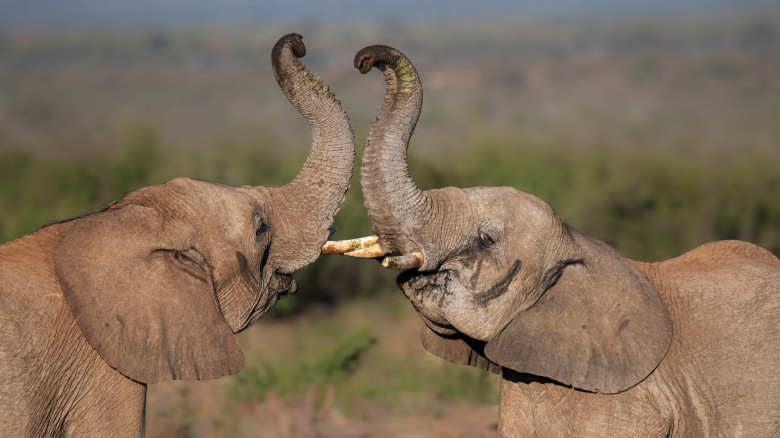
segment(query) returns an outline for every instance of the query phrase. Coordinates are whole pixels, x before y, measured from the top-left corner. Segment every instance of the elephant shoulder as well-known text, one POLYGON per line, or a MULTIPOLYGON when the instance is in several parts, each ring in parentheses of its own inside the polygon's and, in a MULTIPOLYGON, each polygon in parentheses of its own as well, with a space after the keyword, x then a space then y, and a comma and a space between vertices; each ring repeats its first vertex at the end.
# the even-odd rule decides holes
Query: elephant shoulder
POLYGON ((767 250, 749 243, 738 241, 719 241, 700 246, 678 257, 662 262, 646 265, 651 267, 649 276, 661 294, 673 317, 678 323, 700 319, 701 324, 708 326, 713 325, 714 332, 722 332, 725 337, 730 330, 753 331, 749 336, 776 331, 777 316, 780 312, 780 260, 767 250))
MULTIPOLYGON (((25 270, 34 275, 38 268, 45 266, 53 266, 54 260, 54 252, 61 239, 72 225, 74 221, 57 223, 46 226, 33 233, 4 244, 0 245, 0 265, 7 267, 13 266, 17 269, 25 270)), ((6 279, 2 277, 1 281, 5 283, 6 279)))
POLYGON ((669 293, 677 295, 687 290, 695 295, 710 294, 732 296, 741 292, 750 290, 768 297, 780 299, 780 260, 770 252, 756 245, 742 241, 726 240, 704 244, 674 258, 655 263, 631 262, 638 268, 645 273, 665 299, 669 293))
POLYGON ((707 243, 691 250, 677 257, 657 264, 659 268, 669 272, 687 272, 721 270, 736 266, 763 265, 770 270, 780 270, 780 260, 766 249, 750 243, 736 240, 726 240, 707 243))
MULTIPOLYGON (((673 259, 652 264, 653 281, 662 293, 673 321, 675 334, 664 373, 689 376, 689 386, 678 388, 681 394, 696 388, 688 397, 693 397, 706 393, 710 404, 716 405, 722 423, 714 426, 727 437, 739 434, 733 428, 746 418, 752 418, 767 406, 776 406, 780 400, 780 376, 776 371, 776 365, 780 359, 780 324, 780 261, 771 253, 755 245, 738 241, 720 241, 703 245, 673 259), (754 378, 745 378, 745 369, 751 370, 751 376, 761 376, 754 378), (740 403, 725 403, 720 400, 740 400, 740 403)), ((769 429, 776 426, 777 416, 764 416, 758 421, 743 423, 745 436, 761 436, 769 429)))
POLYGON ((64 299, 54 273, 54 251, 61 238, 69 227, 69 223, 50 225, 36 232, 0 246, 0 311, 17 321, 19 314, 31 315, 28 321, 44 319, 56 313, 57 304, 64 304, 64 299))
POLYGON ((740 319, 740 315, 753 315, 767 324, 776 321, 775 314, 780 311, 780 260, 770 252, 758 246, 743 241, 719 241, 702 245, 675 258, 655 263, 635 263, 644 272, 659 292, 675 320, 701 318, 706 325, 719 318, 730 319, 734 317, 740 319))
POLYGON ((69 321, 71 318, 54 273, 53 254, 57 243, 69 224, 57 224, 42 229, 32 234, 15 240, 0 246, 0 326, 3 330, 0 342, 0 365, 20 360, 28 365, 30 355, 37 355, 41 346, 50 345, 51 330, 57 322, 69 321))

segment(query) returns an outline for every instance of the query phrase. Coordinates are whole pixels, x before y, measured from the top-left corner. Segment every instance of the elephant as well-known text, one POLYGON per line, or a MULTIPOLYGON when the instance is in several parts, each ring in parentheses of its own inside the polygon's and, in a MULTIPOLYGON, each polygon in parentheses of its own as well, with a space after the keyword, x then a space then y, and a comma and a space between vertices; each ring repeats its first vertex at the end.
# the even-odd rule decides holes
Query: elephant
POLYGON ((272 51, 272 65, 276 80, 289 101, 306 119, 312 131, 312 145, 302 169, 292 181, 280 187, 247 186, 235 187, 183 178, 135 190, 113 204, 76 218, 45 226, 36 232, 0 246, 0 436, 63 437, 143 436, 147 384, 168 380, 206 380, 237 373, 246 361, 233 336, 260 318, 279 298, 296 292, 297 286, 291 274, 316 260, 332 231, 329 227, 345 196, 353 170, 355 153, 354 136, 347 116, 333 93, 298 60, 306 52, 301 35, 289 34, 278 40, 272 51))
POLYGON ((368 46, 357 53, 354 66, 365 74, 375 67, 384 73, 386 92, 384 103, 367 137, 361 167, 361 186, 375 236, 325 245, 323 252, 379 259, 384 267, 402 270, 396 282, 423 321, 422 343, 426 350, 453 363, 477 367, 500 375, 499 434, 506 437, 533 436, 634 436, 653 437, 730 436, 768 437, 780 435, 780 260, 770 252, 747 242, 733 241, 710 242, 670 260, 648 263, 625 259, 605 243, 582 235, 563 221, 549 205, 533 195, 508 187, 442 188, 423 191, 416 186, 407 169, 407 147, 422 108, 422 85, 415 68, 404 54, 388 46, 368 46))

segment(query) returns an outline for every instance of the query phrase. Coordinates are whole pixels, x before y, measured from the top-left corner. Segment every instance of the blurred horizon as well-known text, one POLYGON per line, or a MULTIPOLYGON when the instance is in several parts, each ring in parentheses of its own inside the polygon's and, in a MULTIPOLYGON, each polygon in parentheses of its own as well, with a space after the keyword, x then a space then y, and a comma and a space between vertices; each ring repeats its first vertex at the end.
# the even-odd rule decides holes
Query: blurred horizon
POLYGON ((430 21, 519 20, 523 21, 584 19, 588 20, 655 19, 663 17, 710 16, 726 15, 735 13, 746 14, 777 13, 780 9, 778 2, 771 0, 663 0, 651 2, 639 0, 563 0, 529 1, 487 0, 482 2, 437 0, 422 2, 414 0, 400 0, 392 2, 367 2, 356 0, 335 0, 320 2, 305 0, 281 0, 254 2, 243 0, 230 0, 219 2, 207 0, 144 0, 125 2, 111 0, 100 2, 85 0, 66 2, 54 0, 2 0, 0 4, 0 29, 38 28, 81 29, 225 26, 268 24, 288 26, 301 24, 312 25, 326 22, 332 25, 345 25, 358 20, 379 24, 394 24, 430 21))

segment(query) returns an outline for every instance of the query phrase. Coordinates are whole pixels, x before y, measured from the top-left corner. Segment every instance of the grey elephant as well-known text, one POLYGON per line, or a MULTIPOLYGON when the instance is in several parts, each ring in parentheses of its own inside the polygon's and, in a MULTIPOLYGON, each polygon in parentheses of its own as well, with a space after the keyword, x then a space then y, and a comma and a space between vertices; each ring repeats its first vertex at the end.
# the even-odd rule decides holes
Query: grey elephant
POLYGON ((733 241, 709 243, 663 263, 645 263, 624 259, 605 244, 575 232, 542 200, 512 188, 447 188, 421 191, 409 176, 405 152, 422 107, 422 87, 415 68, 403 54, 387 46, 370 46, 357 53, 355 65, 363 74, 376 67, 383 72, 387 84, 385 102, 369 134, 362 159, 362 191, 377 237, 329 244, 323 252, 381 258, 383 266, 404 270, 396 281, 425 323, 421 341, 427 350, 453 363, 470 365, 501 374, 499 428, 501 436, 676 437, 711 436, 777 437, 780 429, 780 261, 768 251, 748 243, 733 241))
POLYGON ((296 59, 306 54, 301 36, 292 33, 280 39, 271 51, 275 77, 287 98, 309 122, 314 140, 302 170, 293 181, 281 187, 233 187, 181 178, 134 191, 116 203, 81 217, 47 226, 32 234, 0 246, 0 437, 143 436, 146 384, 172 379, 193 380, 211 379, 240 371, 245 360, 233 336, 263 315, 280 296, 296 292, 296 285, 290 274, 315 260, 329 235, 328 229, 345 196, 353 170, 354 138, 347 116, 329 88, 296 59))

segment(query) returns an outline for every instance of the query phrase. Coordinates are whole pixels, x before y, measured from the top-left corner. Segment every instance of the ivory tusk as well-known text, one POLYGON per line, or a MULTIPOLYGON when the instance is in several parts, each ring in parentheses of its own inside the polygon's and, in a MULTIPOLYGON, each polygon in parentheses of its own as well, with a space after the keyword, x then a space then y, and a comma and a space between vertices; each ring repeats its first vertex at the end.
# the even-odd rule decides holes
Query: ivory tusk
POLYGON ((415 251, 408 254, 397 256, 388 256, 386 257, 379 244, 377 235, 353 239, 337 241, 327 241, 322 248, 322 254, 341 254, 347 256, 361 258, 383 258, 381 263, 383 267, 398 270, 405 270, 417 268, 423 265, 424 257, 422 251, 415 251))
POLYGON ((399 256, 391 256, 385 257, 381 263, 386 268, 401 270, 405 270, 417 268, 423 265, 424 257, 422 251, 416 251, 411 253, 399 256))
POLYGON ((343 255, 360 258, 379 258, 384 256, 384 253, 380 247, 379 243, 375 243, 367 248, 358 249, 353 251, 343 253, 343 255))
MULTIPOLYGON (((378 236, 368 236, 365 237, 347 240, 333 241, 330 240, 325 243, 322 248, 322 254, 340 254, 351 255, 346 253, 354 252, 368 248, 376 244, 378 240, 378 236)), ((372 257, 378 257, 383 254, 380 254, 372 257)))

